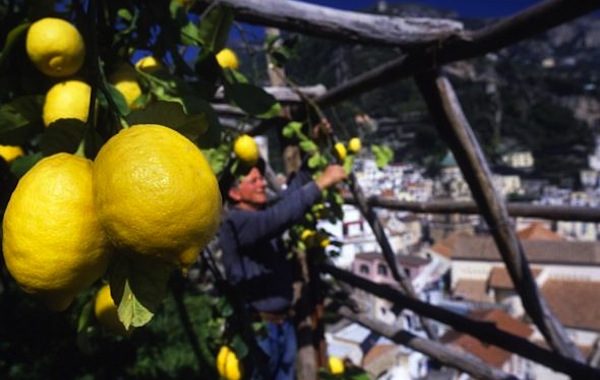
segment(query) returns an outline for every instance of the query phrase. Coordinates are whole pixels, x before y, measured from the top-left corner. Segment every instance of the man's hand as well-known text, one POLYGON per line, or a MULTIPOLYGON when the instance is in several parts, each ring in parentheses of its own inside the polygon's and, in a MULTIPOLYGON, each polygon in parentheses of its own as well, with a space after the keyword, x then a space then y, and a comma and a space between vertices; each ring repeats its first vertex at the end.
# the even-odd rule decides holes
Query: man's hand
POLYGON ((348 175, 345 170, 341 165, 334 164, 330 164, 323 172, 315 181, 318 187, 323 190, 332 186, 346 179, 348 175))

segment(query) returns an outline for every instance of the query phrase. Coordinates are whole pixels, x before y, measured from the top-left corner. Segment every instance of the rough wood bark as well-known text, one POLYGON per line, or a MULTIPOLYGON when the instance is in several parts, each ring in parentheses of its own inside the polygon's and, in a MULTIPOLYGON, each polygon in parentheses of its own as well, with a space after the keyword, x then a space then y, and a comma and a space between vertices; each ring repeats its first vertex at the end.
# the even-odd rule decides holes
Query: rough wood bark
POLYGON ((516 376, 504 372, 491 366, 479 358, 469 353, 451 349, 444 344, 419 337, 405 330, 395 330, 392 326, 373 319, 361 314, 355 313, 346 307, 342 307, 337 311, 339 315, 360 324, 369 329, 399 344, 410 348, 426 355, 449 367, 454 368, 471 375, 477 379, 486 380, 519 380, 516 376))
MULTIPOLYGON (((520 203, 506 203, 507 213, 512 217, 526 217, 562 221, 578 221, 596 223, 600 223, 600 208, 569 206, 550 206, 520 203)), ((482 214, 476 202, 468 201, 438 201, 416 202, 404 201, 393 198, 380 196, 369 196, 365 201, 372 207, 378 207, 391 210, 404 211, 408 211, 418 213, 441 214, 455 213, 464 214, 482 214)), ((344 203, 355 205, 357 204, 356 200, 350 195, 343 196, 344 203)))
POLYGON ((198 12, 215 3, 226 5, 234 10, 236 20, 252 24, 275 27, 303 34, 329 38, 344 42, 368 44, 382 46, 407 46, 435 41, 462 30, 463 25, 455 20, 414 17, 405 18, 346 11, 311 4, 298 1, 262 0, 198 0, 197 5, 191 11, 198 12))
POLYGON ((436 70, 416 77, 417 84, 428 106, 438 132, 451 149, 474 198, 478 204, 487 223, 515 287, 520 296, 525 309, 552 348, 564 356, 584 362, 583 356, 569 338, 565 330, 550 310, 533 277, 522 247, 511 224, 504 202, 495 190, 486 160, 457 99, 454 91, 449 81, 436 70))
POLYGON ((525 339, 497 328, 495 324, 472 319, 440 307, 434 306, 420 300, 412 298, 393 288, 388 285, 378 284, 331 265, 326 264, 321 266, 322 272, 326 273, 343 282, 381 298, 392 302, 399 307, 406 308, 426 317, 450 326, 454 329, 472 336, 483 342, 490 344, 542 364, 554 370, 568 375, 575 379, 600 379, 600 370, 541 347, 525 339))

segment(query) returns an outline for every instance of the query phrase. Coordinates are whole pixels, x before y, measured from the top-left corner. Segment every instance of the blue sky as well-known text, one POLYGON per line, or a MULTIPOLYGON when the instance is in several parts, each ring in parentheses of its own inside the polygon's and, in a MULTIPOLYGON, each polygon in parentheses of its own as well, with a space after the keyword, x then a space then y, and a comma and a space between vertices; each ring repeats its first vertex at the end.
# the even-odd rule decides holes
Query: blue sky
MULTIPOLYGON (((400 1, 388 0, 389 4, 412 3, 417 3, 435 6, 441 8, 456 11, 460 16, 467 17, 477 16, 482 17, 498 17, 511 15, 543 0, 426 0, 400 1)), ((377 0, 299 0, 304 2, 316 4, 338 9, 351 10, 359 10, 364 9, 376 4, 377 0)))

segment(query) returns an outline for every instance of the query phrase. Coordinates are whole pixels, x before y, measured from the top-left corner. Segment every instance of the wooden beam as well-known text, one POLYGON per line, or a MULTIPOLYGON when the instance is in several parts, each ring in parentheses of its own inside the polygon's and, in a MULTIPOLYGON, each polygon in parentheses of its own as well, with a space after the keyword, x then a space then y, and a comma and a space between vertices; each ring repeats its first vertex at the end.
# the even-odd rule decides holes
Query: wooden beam
POLYGON ((511 224, 505 204, 493 185, 491 172, 477 140, 464 114, 451 84, 439 71, 431 71, 417 76, 416 81, 439 133, 451 150, 471 191, 473 197, 479 206, 485 219, 525 309, 550 346, 564 356, 583 362, 585 358, 569 338, 566 331, 549 308, 534 279, 522 247, 511 224))
MULTIPOLYGON (((559 221, 578 221, 596 223, 600 223, 600 208, 568 206, 551 206, 514 202, 506 204, 508 214, 512 217, 525 217, 536 218, 559 221)), ((416 213, 433 214, 448 214, 452 213, 463 214, 481 214, 481 211, 476 202, 470 201, 440 201, 416 202, 404 201, 393 198, 380 196, 370 196, 365 200, 371 207, 379 207, 391 210, 402 211, 408 211, 416 213)), ((357 203, 353 197, 349 195, 343 195, 344 203, 354 205, 357 203)))
POLYGON ((457 33, 463 30, 463 24, 455 20, 419 17, 398 17, 340 10, 332 8, 291 0, 284 1, 278 0, 197 0, 196 5, 192 8, 192 12, 200 13, 210 5, 219 4, 232 8, 235 14, 235 19, 242 22, 258 25, 274 27, 317 37, 327 38, 349 43, 368 44, 372 46, 408 46, 436 41, 457 33))
POLYGON ((575 379, 600 379, 600 370, 543 348, 521 337, 509 333, 496 327, 493 323, 476 320, 407 296, 398 290, 387 285, 375 283, 329 264, 325 264, 321 266, 321 272, 329 274, 335 278, 352 286, 389 301, 400 307, 408 309, 418 314, 450 326, 456 330, 472 336, 483 342, 490 344, 542 364, 554 370, 568 375, 575 379))
POLYGON ((420 352, 450 368, 455 368, 471 375, 476 379, 487 380, 519 380, 516 376, 507 373, 488 364, 479 358, 467 352, 461 352, 452 349, 446 345, 417 336, 405 330, 396 330, 393 326, 371 318, 363 314, 355 313, 345 306, 337 310, 338 314, 363 326, 391 340, 396 343, 420 352))

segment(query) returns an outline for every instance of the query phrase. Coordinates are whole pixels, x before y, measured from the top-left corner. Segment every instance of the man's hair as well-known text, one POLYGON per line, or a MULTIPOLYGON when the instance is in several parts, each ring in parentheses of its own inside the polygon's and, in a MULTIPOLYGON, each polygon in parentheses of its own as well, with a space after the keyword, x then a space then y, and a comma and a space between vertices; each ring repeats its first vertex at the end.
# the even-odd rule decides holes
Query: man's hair
POLYGON ((233 203, 233 200, 229 196, 229 191, 231 188, 235 188, 239 186, 241 180, 248 175, 251 169, 256 167, 260 172, 264 176, 266 168, 266 163, 262 157, 259 157, 258 161, 253 165, 247 165, 238 160, 232 160, 228 166, 223 171, 219 181, 220 190, 223 197, 227 202, 233 203))

